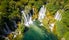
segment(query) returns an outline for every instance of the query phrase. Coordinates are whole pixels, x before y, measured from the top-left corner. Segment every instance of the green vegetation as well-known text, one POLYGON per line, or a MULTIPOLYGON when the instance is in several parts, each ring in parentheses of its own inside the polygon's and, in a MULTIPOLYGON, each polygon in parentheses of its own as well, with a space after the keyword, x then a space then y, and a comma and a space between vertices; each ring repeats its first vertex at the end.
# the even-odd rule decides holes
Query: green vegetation
MULTIPOLYGON (((13 27, 12 24, 12 22, 10 21, 15 20, 16 21, 19 28, 16 29, 22 32, 21 33, 22 37, 23 35, 22 40, 59 40, 64 37, 66 40, 69 40, 69 34, 68 36, 69 32, 69 0, 0 0, 0 30, 4 28, 5 26, 5 22, 11 26, 8 27, 13 27), (25 33, 23 32, 24 30, 24 25, 22 20, 25 20, 23 19, 22 19, 22 15, 20 11, 24 9, 25 10, 28 12, 31 8, 32 9, 33 6, 36 10, 37 8, 36 12, 37 10, 36 14, 38 14, 39 11, 41 6, 44 5, 45 5, 45 6, 47 10, 47 11, 51 12, 49 14, 51 15, 48 15, 52 17, 53 16, 52 20, 51 18, 50 21, 55 20, 56 25, 55 23, 56 29, 55 27, 56 31, 55 29, 56 32, 55 33, 53 32, 48 31, 50 30, 47 31, 48 28, 46 27, 50 25, 48 25, 48 19, 46 25, 44 26, 40 26, 40 23, 37 19, 34 23, 34 25, 30 25, 30 26, 29 30, 25 33), (63 12, 61 12, 62 19, 60 20, 62 21, 56 21, 54 18, 56 12, 58 11, 62 11, 63 10, 63 12), (11 24, 8 23, 9 21, 10 23, 11 24), (18 25, 19 23, 20 25, 21 26, 18 25)), ((14 39, 11 40, 17 40, 22 39, 18 37, 14 39), (20 39, 17 39, 18 38, 20 39)), ((1 32, 0 35, 2 34, 1 32)), ((18 36, 20 36, 19 34, 18 36)))

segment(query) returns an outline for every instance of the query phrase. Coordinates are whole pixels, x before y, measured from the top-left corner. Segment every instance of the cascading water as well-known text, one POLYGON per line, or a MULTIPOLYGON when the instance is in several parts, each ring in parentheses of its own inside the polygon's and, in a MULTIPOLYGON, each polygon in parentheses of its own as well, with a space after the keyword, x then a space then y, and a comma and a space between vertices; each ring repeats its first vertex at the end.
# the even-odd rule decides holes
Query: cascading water
POLYGON ((24 24, 25 26, 29 26, 29 24, 28 24, 26 15, 24 11, 21 11, 22 15, 23 18, 24 15, 24 24))
POLYGON ((29 25, 33 23, 31 13, 27 14, 26 15, 25 11, 21 11, 22 15, 23 17, 24 15, 24 25, 28 27, 29 25))
POLYGON ((8 26, 6 22, 5 25, 5 26, 4 30, 6 34, 12 33, 11 32, 11 31, 8 26), (5 28, 6 28, 6 29, 5 30, 5 28))
POLYGON ((51 31, 52 33, 53 31, 53 30, 55 23, 51 23, 49 27, 51 31))
POLYGON ((30 12, 29 19, 29 24, 33 24, 32 17, 33 13, 30 12))
MULTIPOLYGON (((30 26, 28 25, 33 24, 32 15, 34 14, 30 11, 27 15, 24 10, 21 11, 23 18, 24 16, 24 25, 26 26, 30 26)), ((43 4, 39 12, 38 19, 41 23, 43 21, 41 20, 45 17, 46 9, 46 8, 43 4)), ((39 25, 44 25, 42 23, 39 25)), ((34 9, 33 7, 33 11, 34 13, 34 9)))
POLYGON ((3 29, 4 35, 5 33, 8 34, 5 28, 3 29))
POLYGON ((56 13, 54 18, 58 21, 62 20, 61 19, 61 15, 58 10, 57 13, 56 13))
POLYGON ((29 24, 32 24, 33 23, 32 18, 33 17, 30 17, 29 22, 29 24))
POLYGON ((39 12, 38 19, 41 23, 42 21, 42 20, 46 15, 45 16, 46 10, 46 8, 43 4, 42 7, 41 7, 39 12))
MULTIPOLYGON (((54 17, 55 20, 60 21, 61 19, 61 13, 60 15, 59 11, 57 11, 54 17)), ((52 32, 55 24, 56 23, 51 23, 49 27, 52 32)))
POLYGON ((17 25, 15 21, 12 21, 14 25, 15 30, 17 27, 17 25))

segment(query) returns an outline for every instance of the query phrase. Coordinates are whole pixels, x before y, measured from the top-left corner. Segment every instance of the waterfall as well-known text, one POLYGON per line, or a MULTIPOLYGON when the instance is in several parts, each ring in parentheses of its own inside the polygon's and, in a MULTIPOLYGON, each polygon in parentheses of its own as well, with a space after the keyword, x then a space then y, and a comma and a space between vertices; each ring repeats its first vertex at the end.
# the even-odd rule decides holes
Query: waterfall
MULTIPOLYGON (((61 13, 60 15, 59 11, 57 11, 54 17, 57 21, 60 21, 61 19, 61 13)), ((55 24, 56 23, 51 23, 49 27, 52 32, 55 24)))
MULTIPOLYGON (((32 16, 34 11, 34 7, 33 9, 28 12, 30 13, 25 13, 25 10, 23 10, 21 11, 22 15, 23 18, 24 16, 24 25, 26 26, 30 26, 28 25, 33 24, 32 16)), ((43 21, 41 20, 45 17, 46 9, 46 8, 43 4, 42 7, 41 7, 39 12, 38 19, 41 23, 43 21)), ((44 24, 39 24, 42 25, 44 24)))
POLYGON ((29 24, 32 24, 33 23, 32 18, 33 17, 30 17, 29 22, 29 24))
POLYGON ((55 23, 51 23, 49 27, 52 33, 55 23))
MULTIPOLYGON (((28 25, 33 24, 32 16, 34 11, 34 7, 32 10, 31 9, 29 13, 25 13, 25 10, 23 10, 21 11, 22 15, 23 18, 24 16, 24 25, 26 26, 30 26, 28 25)), ((43 4, 42 7, 41 7, 39 12, 38 19, 41 23, 42 21, 42 20, 45 16, 46 10, 46 8, 43 4)), ((41 24, 41 25, 42 25, 43 24, 41 24)))
POLYGON ((41 23, 43 21, 41 20, 45 17, 46 9, 46 8, 43 4, 42 7, 41 7, 39 12, 38 19, 41 23))
POLYGON ((4 34, 8 34, 5 28, 3 30, 4 34))
POLYGON ((56 13, 54 18, 58 21, 62 20, 61 19, 61 15, 58 10, 57 13, 56 13))
POLYGON ((30 14, 29 17, 29 24, 33 24, 32 17, 33 13, 28 13, 30 14))
POLYGON ((65 40, 64 36, 63 38, 62 36, 61 40, 65 40))
POLYGON ((17 27, 17 25, 15 21, 12 21, 14 25, 15 30, 17 27))
POLYGON ((21 11, 22 15, 23 18, 24 16, 24 24, 25 26, 29 26, 29 22, 28 24, 27 19, 25 11, 21 11))
POLYGON ((32 17, 31 13, 26 14, 25 11, 21 11, 22 15, 24 18, 24 25, 28 27, 29 25, 33 23, 32 18, 32 17))
POLYGON ((7 34, 11 33, 11 31, 8 26, 6 22, 5 25, 4 31, 6 35, 7 34))
MULTIPOLYGON (((57 21, 60 21, 61 19, 61 13, 60 15, 59 11, 57 11, 54 17, 57 21)), ((51 23, 49 27, 52 32, 55 24, 56 23, 51 23)))

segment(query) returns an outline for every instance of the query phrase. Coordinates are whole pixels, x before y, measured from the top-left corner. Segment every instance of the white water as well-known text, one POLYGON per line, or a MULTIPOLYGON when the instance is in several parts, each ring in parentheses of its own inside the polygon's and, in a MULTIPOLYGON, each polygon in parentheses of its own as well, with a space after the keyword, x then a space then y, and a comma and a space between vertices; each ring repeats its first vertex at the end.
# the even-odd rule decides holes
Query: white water
POLYGON ((42 22, 40 25, 40 26, 44 26, 42 22))
POLYGON ((61 40, 65 40, 64 36, 62 39, 61 37, 61 40))
POLYGON ((33 23, 32 18, 33 17, 30 17, 29 22, 29 24, 32 24, 33 23))
POLYGON ((5 40, 11 40, 7 37, 5 37, 5 40))
MULTIPOLYGON (((22 16, 23 18, 24 16, 24 25, 28 27, 29 27, 30 24, 33 24, 34 19, 33 21, 32 19, 31 12, 30 15, 25 13, 24 9, 22 12, 21 10, 22 16)), ((42 21, 42 20, 45 16, 46 10, 46 8, 43 4, 39 12, 39 13, 38 17, 39 15, 38 19, 41 23, 42 21)), ((33 7, 33 11, 34 13, 34 9, 33 7)), ((43 24, 41 24, 41 25, 42 25, 43 24)))
POLYGON ((52 33, 53 31, 53 29, 55 24, 53 23, 51 23, 49 27, 51 31, 52 33))
POLYGON ((27 14, 23 11, 21 11, 21 12, 24 17, 24 25, 28 27, 31 25, 29 24, 33 24, 32 18, 30 13, 30 15, 27 14))
MULTIPOLYGON (((60 15, 59 11, 57 11, 54 17, 56 19, 54 20, 60 21, 61 19, 61 13, 60 15)), ((53 32, 53 30, 55 23, 51 23, 49 27, 52 32, 53 32)))
POLYGON ((29 26, 29 22, 28 24, 26 14, 24 11, 21 11, 22 14, 22 18, 24 15, 24 24, 25 26, 29 26))
POLYGON ((45 17, 46 9, 46 8, 43 4, 39 12, 38 19, 41 23, 43 21, 41 20, 45 17))
POLYGON ((61 19, 61 15, 58 10, 57 13, 56 13, 54 18, 58 21, 62 20, 61 19))
MULTIPOLYGON (((60 15, 59 11, 57 11, 54 17, 56 19, 54 20, 60 21, 61 19, 61 13, 60 15)), ((52 32, 55 24, 56 23, 51 23, 49 27, 52 32)))

